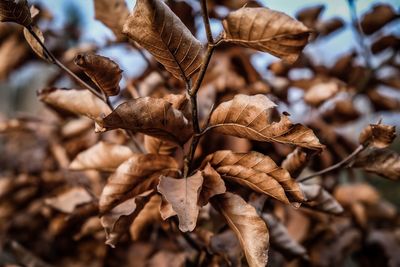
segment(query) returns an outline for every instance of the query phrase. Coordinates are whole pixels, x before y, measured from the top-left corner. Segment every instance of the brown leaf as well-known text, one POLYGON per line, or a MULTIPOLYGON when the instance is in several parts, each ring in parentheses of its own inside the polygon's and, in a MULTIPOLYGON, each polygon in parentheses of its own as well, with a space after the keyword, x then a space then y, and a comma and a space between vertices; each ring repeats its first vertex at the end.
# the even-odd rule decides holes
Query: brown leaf
POLYGON ((164 250, 157 253, 147 262, 146 267, 183 267, 185 266, 186 256, 185 258, 185 253, 181 252, 182 253, 177 253, 169 251, 164 250))
POLYGON ((393 180, 400 180, 400 155, 394 151, 386 149, 379 149, 373 148, 367 150, 359 155, 355 160, 351 167, 360 168, 368 172, 374 173, 383 177, 393 180))
POLYGON ((379 148, 385 148, 389 146, 394 140, 396 137, 396 131, 395 126, 380 124, 382 123, 377 123, 379 124, 371 124, 364 128, 359 137, 359 143, 365 146, 369 146, 379 148))
POLYGON ((247 260, 249 267, 255 267, 257 266, 262 267, 266 266, 268 259, 269 235, 267 227, 263 220, 258 215, 255 209, 244 201, 240 196, 228 192, 224 194, 215 196, 212 200, 212 205, 223 215, 231 229, 233 230, 238 238, 247 260))
POLYGON ((373 43, 371 47, 371 50, 373 54, 377 54, 389 48, 395 49, 399 49, 400 47, 400 38, 399 38, 394 35, 388 35, 380 38, 373 43))
POLYGON ((370 185, 365 183, 357 183, 355 184, 351 184, 341 185, 336 188, 334 192, 334 196, 341 205, 345 207, 348 207, 357 202, 371 206, 377 204, 380 199, 380 196, 376 189, 370 185))
POLYGON ((332 80, 324 83, 320 83, 313 86, 309 89, 307 90, 304 96, 304 101, 308 104, 317 107, 319 106, 327 100, 335 96, 339 91, 341 89, 339 84, 336 81, 332 80))
POLYGON ((151 136, 145 135, 144 140, 144 146, 147 152, 150 153, 164 155, 172 155, 177 148, 178 146, 175 144, 171 142, 162 140, 151 136))
POLYGON ((391 5, 385 4, 376 4, 377 5, 373 6, 373 9, 371 10, 362 17, 361 22, 361 27, 364 33, 368 35, 372 34, 377 31, 383 27, 388 23, 393 20, 397 18, 395 11, 391 5))
MULTIPOLYGON (((23 33, 26 40, 34 52, 41 58, 45 60, 50 62, 50 60, 46 55, 43 48, 40 44, 27 29, 28 28, 24 28, 23 33)), ((41 41, 43 44, 45 40, 42 31, 36 26, 32 26, 32 30, 34 31, 41 41)))
POLYGON ((309 184, 300 183, 300 186, 307 201, 307 205, 311 206, 312 209, 314 209, 325 212, 335 214, 341 214, 343 211, 343 209, 333 196, 320 186, 321 185, 313 184, 309 185, 309 184))
POLYGON ((220 133, 253 140, 258 141, 271 142, 275 142, 298 145, 299 146, 316 150, 321 150, 324 146, 320 144, 318 139, 310 129, 300 124, 292 124, 287 115, 282 115, 279 122, 275 122, 272 115, 276 104, 263 95, 259 94, 258 95, 250 96, 239 94, 229 101, 221 103, 214 111, 211 116, 210 123, 210 129, 215 128, 215 131, 220 133))
POLYGON ((45 203, 50 206, 56 209, 65 213, 72 213, 75 209, 77 206, 91 202, 93 199, 92 197, 84 188, 80 187, 73 187, 55 197, 45 199, 45 203))
POLYGON ((92 169, 100 171, 113 171, 120 165, 125 161, 129 159, 134 154, 129 147, 126 146, 113 144, 101 141, 95 145, 84 151, 78 154, 72 162, 69 167, 72 170, 90 170, 92 169))
POLYGON ((129 227, 133 221, 138 215, 153 194, 155 193, 154 190, 149 190, 138 195, 132 198, 126 200, 109 211, 101 217, 101 223, 104 228, 106 232, 106 244, 110 245, 111 247, 115 247, 116 244, 123 235, 128 232, 129 227))
POLYGON ((136 154, 130 158, 119 166, 113 175, 110 176, 105 187, 104 188, 99 201, 99 207, 101 214, 111 209, 125 199, 129 197, 133 197, 155 187, 158 183, 159 176, 163 174, 174 175, 178 170, 178 163, 172 157, 153 154, 136 154))
POLYGON ((108 130, 112 129, 121 128, 143 133, 167 141, 171 141, 181 145, 182 145, 192 136, 191 123, 184 116, 182 112, 174 108, 168 101, 157 98, 146 97, 142 98, 134 99, 120 105, 109 115, 103 119, 103 123, 101 125, 108 130))
POLYGON ((308 27, 314 27, 314 26, 318 20, 321 14, 325 9, 325 6, 321 4, 313 6, 304 8, 303 8, 299 11, 295 15, 297 19, 303 23, 308 27))
POLYGON ((180 179, 176 179, 169 177, 163 176, 160 178, 160 182, 158 186, 158 190, 163 196, 172 206, 173 210, 177 213, 179 220, 179 228, 182 232, 193 231, 196 225, 200 206, 198 205, 201 188, 203 183, 203 179, 202 172, 198 171, 192 176, 186 178, 180 179))
POLYGON ((282 168, 288 171, 290 175, 294 178, 298 177, 304 168, 305 168, 308 161, 307 153, 303 151, 304 150, 300 148, 296 148, 294 151, 289 154, 281 164, 282 168))
POLYGON ((83 54, 78 54, 74 60, 75 64, 79 66, 92 80, 107 96, 111 96, 118 95, 120 90, 119 83, 122 77, 122 71, 119 67, 117 63, 106 57, 105 57, 91 53, 87 53, 83 54))
POLYGON ((316 28, 316 29, 320 35, 321 36, 326 36, 338 30, 343 28, 345 25, 345 23, 343 19, 338 17, 336 17, 317 23, 316 28))
POLYGON ((161 197, 158 195, 153 195, 150 200, 146 203, 144 207, 140 212, 131 225, 129 230, 132 238, 134 241, 138 240, 141 234, 146 227, 150 224, 161 220, 159 209, 159 207, 161 203, 161 197))
POLYGON ((170 72, 177 78, 181 78, 185 81, 189 81, 198 71, 202 62, 202 46, 199 41, 195 38, 182 22, 170 9, 162 0, 137 0, 133 12, 128 18, 124 25, 123 32, 130 38, 137 42, 146 49, 170 72))
POLYGON ((223 24, 225 30, 224 35, 224 41, 234 43, 266 52, 283 59, 290 63, 294 63, 305 46, 308 42, 310 32, 308 28, 300 22, 295 20, 283 13, 266 8, 248 8, 244 7, 236 11, 232 12, 224 19, 223 24))
POLYGON ((30 26, 32 23, 31 15, 27 0, 2 0, 0 3, 0 21, 3 22, 13 22, 17 23, 26 27, 30 26))
POLYGON ((308 259, 307 251, 304 247, 292 238, 289 233, 285 226, 276 218, 272 215, 268 214, 263 214, 262 217, 266 223, 268 227, 270 234, 270 241, 272 246, 275 247, 284 254, 293 257, 301 257, 306 260, 308 259))
POLYGON ((199 198, 198 202, 200 206, 205 206, 209 201, 209 199, 216 195, 225 193, 226 189, 225 184, 221 177, 215 169, 211 167, 211 166, 208 162, 202 172, 202 175, 204 179, 199 198))
MULTIPOLYGON (((296 201, 304 202, 304 198, 297 182, 291 178, 290 174, 286 170, 281 168, 277 166, 273 160, 269 157, 262 154, 254 151, 247 153, 237 153, 227 150, 224 150, 215 152, 204 159, 203 164, 204 166, 207 162, 219 171, 220 167, 232 165, 240 166, 254 170, 254 171, 263 173, 263 179, 269 180, 272 178, 278 182, 289 195, 296 201)), ((284 197, 285 202, 288 201, 284 197)))
POLYGON ((224 259, 228 260, 231 266, 235 266, 240 267, 242 266, 241 262, 243 255, 242 249, 241 249, 239 241, 233 231, 229 229, 225 231, 212 236, 210 242, 210 248, 213 253, 216 253, 224 256, 224 259))
POLYGON ((125 22, 129 15, 129 11, 125 0, 94 0, 95 19, 101 21, 105 25, 112 30, 118 41, 122 40, 126 38, 122 32, 123 26, 125 22))
POLYGON ((40 100, 51 106, 65 110, 74 113, 74 114, 86 116, 98 122, 102 122, 102 117, 111 113, 111 109, 100 99, 87 90, 83 90, 69 89, 71 90, 51 88, 49 89, 45 89, 38 92, 39 101, 40 100))

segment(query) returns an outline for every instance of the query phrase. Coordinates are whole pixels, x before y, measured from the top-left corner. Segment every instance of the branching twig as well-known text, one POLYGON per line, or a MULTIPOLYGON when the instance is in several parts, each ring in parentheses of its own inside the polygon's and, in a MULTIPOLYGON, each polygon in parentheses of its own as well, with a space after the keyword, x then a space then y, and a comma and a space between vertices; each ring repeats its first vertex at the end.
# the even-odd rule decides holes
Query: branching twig
POLYGON ((317 172, 305 177, 299 178, 298 177, 297 182, 303 182, 310 179, 315 177, 321 175, 328 173, 337 169, 343 167, 347 165, 359 154, 366 149, 366 147, 362 145, 360 145, 348 156, 344 159, 338 163, 327 168, 317 172))

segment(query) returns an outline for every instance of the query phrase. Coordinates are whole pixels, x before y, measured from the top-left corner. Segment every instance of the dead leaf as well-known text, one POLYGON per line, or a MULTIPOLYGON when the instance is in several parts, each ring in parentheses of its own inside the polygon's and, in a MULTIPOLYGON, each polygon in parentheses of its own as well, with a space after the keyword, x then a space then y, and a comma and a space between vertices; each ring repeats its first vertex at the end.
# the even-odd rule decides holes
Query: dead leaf
POLYGON ((183 267, 185 266, 186 256, 185 258, 185 253, 178 253, 167 251, 159 251, 147 262, 146 267, 183 267))
POLYGON ((261 94, 250 96, 239 94, 229 101, 221 103, 214 111, 211 116, 210 123, 210 129, 215 128, 215 131, 220 133, 253 140, 258 141, 292 144, 311 149, 318 150, 322 149, 324 146, 320 144, 318 139, 314 134, 312 130, 300 124, 292 124, 287 115, 282 115, 279 122, 274 122, 272 114, 276 105, 265 96, 261 94))
POLYGON ((321 15, 325 9, 325 5, 319 4, 314 6, 303 8, 299 11, 295 15, 297 19, 303 23, 308 27, 313 28, 321 15))
POLYGON ((400 38, 399 38, 394 35, 387 35, 380 38, 373 43, 371 47, 371 50, 373 54, 377 54, 389 48, 395 49, 399 49, 400 47, 400 38))
POLYGON ((326 36, 338 30, 343 28, 345 25, 345 23, 343 19, 338 17, 334 17, 327 20, 322 21, 317 23, 316 28, 320 36, 326 36))
POLYGON ((209 199, 216 195, 225 193, 226 189, 225 184, 221 177, 215 169, 208 163, 205 167, 202 172, 202 175, 204 179, 201 190, 198 202, 200 206, 205 206, 209 201, 209 199))
POLYGON ((210 248, 213 252, 222 255, 231 265, 229 266, 242 267, 241 261, 243 254, 240 244, 238 239, 233 231, 229 229, 225 231, 212 236, 210 242, 210 248))
POLYGON ((158 184, 158 180, 160 175, 164 174, 173 176, 174 174, 178 172, 178 163, 172 157, 153 154, 135 154, 130 158, 119 166, 113 175, 110 176, 107 182, 100 197, 99 206, 100 212, 103 213, 111 209, 129 196, 133 197, 153 188, 158 184))
POLYGON ((161 203, 161 197, 158 195, 153 195, 151 198, 145 205, 138 215, 134 220, 129 229, 130 233, 131 236, 134 241, 138 240, 141 234, 146 227, 150 224, 157 222, 161 220, 159 209, 159 207, 161 203))
POLYGON ((204 166, 207 163, 211 164, 218 172, 220 167, 228 166, 231 165, 242 166, 264 174, 266 175, 262 177, 266 180, 270 180, 271 177, 278 182, 289 196, 293 197, 294 200, 300 202, 304 201, 304 198, 297 182, 291 178, 289 173, 286 170, 279 167, 276 164, 271 158, 260 153, 252 151, 248 153, 237 153, 227 150, 222 150, 213 153, 205 158, 202 165, 204 166))
POLYGON ((74 113, 74 114, 86 116, 98 122, 102 122, 102 117, 111 113, 111 109, 100 99, 87 90, 65 89, 61 89, 51 88, 49 89, 45 89, 38 92, 39 100, 51 106, 65 110, 74 113))
POLYGON ((292 257, 301 257, 306 260, 308 259, 307 250, 300 244, 291 237, 286 228, 283 224, 279 222, 277 218, 270 214, 263 214, 262 217, 266 223, 268 227, 270 234, 270 241, 272 246, 275 247, 285 255, 292 257))
MULTIPOLYGON (((28 28, 24 28, 23 33, 26 40, 34 52, 41 58, 49 62, 50 62, 50 60, 45 53, 43 48, 40 44, 27 29, 28 28)), ((43 44, 45 40, 42 31, 36 26, 32 26, 32 29, 36 34, 41 41, 43 44)))
POLYGON ((173 210, 177 213, 179 220, 179 228, 182 232, 193 231, 196 226, 198 216, 200 207, 198 204, 201 187, 203 183, 203 177, 201 171, 197 171, 194 175, 186 178, 178 179, 163 176, 160 178, 160 182, 158 186, 158 190, 163 196, 172 206, 173 210))
POLYGON ((394 151, 386 149, 379 149, 373 148, 365 151, 358 156, 354 161, 351 166, 357 168, 361 168, 364 170, 392 180, 400 180, 400 155, 394 151))
POLYGON ((306 166, 308 160, 307 153, 300 148, 297 148, 289 154, 282 163, 281 165, 283 169, 287 170, 291 176, 291 177, 295 178, 298 177, 303 170, 306 166))
POLYGON ((120 90, 119 83, 122 77, 122 71, 119 67, 117 63, 110 59, 102 56, 91 53, 84 54, 78 54, 74 60, 75 64, 79 66, 92 80, 107 96, 111 96, 118 95, 120 90))
POLYGON ((283 59, 290 63, 294 63, 305 46, 308 42, 310 31, 305 25, 283 13, 266 8, 247 8, 245 7, 230 13, 223 21, 224 30, 224 42, 230 42, 262 51, 266 52, 283 59))
POLYGON ((306 205, 310 205, 312 209, 316 209, 317 210, 334 214, 341 214, 343 211, 343 209, 333 196, 324 189, 318 184, 308 184, 300 183, 300 186, 307 201, 306 205))
POLYGON ((385 148, 389 146, 394 140, 396 137, 396 131, 395 126, 380 124, 382 123, 377 123, 379 124, 371 124, 364 128, 361 133, 359 137, 359 143, 365 146, 369 146, 379 148, 385 148))
POLYGON ((333 97, 338 93, 341 88, 339 84, 335 81, 334 80, 324 83, 320 83, 313 86, 309 89, 306 92, 304 96, 304 101, 308 104, 317 107, 329 99, 333 97))
POLYGON ((94 0, 95 19, 100 21, 110 29, 111 29, 118 41, 126 39, 122 32, 123 26, 125 22, 129 15, 129 11, 125 0, 94 0))
POLYGON ((91 202, 93 198, 84 188, 80 187, 73 187, 55 197, 45 199, 45 203, 50 206, 62 212, 67 213, 72 213, 75 209, 77 206, 91 202))
POLYGON ((166 155, 172 155, 177 148, 178 146, 175 144, 171 142, 162 140, 151 136, 145 135, 144 140, 144 146, 147 152, 155 154, 166 155))
POLYGON ((17 23, 26 27, 30 26, 32 23, 31 15, 27 0, 2 0, 0 3, 0 21, 3 22, 13 22, 17 23))
POLYGON ((104 118, 101 124, 104 127, 108 130, 112 129, 121 128, 143 133, 166 141, 171 141, 176 143, 182 145, 191 137, 192 133, 191 122, 186 118, 184 116, 182 112, 174 108, 168 101, 157 98, 145 97, 143 98, 133 99, 118 106, 111 114, 104 118))
POLYGON ((231 229, 233 230, 238 238, 247 260, 248 265, 251 267, 266 267, 268 260, 269 236, 267 227, 263 220, 258 215, 255 208, 245 202, 240 196, 228 192, 224 194, 215 196, 212 200, 212 205, 223 215, 231 229))
POLYGON ((345 207, 348 207, 354 203, 359 202, 368 205, 373 205, 377 204, 380 199, 380 196, 376 189, 370 185, 365 183, 358 183, 352 184, 342 185, 338 186, 334 192, 334 196, 341 205, 345 207))
POLYGON ((388 23, 397 18, 395 11, 391 5, 387 4, 378 4, 374 5, 372 10, 371 10, 363 16, 360 23, 362 29, 365 34, 370 35, 377 31, 383 27, 388 23))
POLYGON ((95 145, 77 155, 70 165, 68 169, 75 170, 87 170, 110 171, 115 171, 115 169, 125 161, 129 159, 134 154, 129 147, 126 146, 113 144, 101 141, 95 145))
POLYGON ((133 12, 128 18, 124 25, 123 32, 130 38, 137 42, 146 49, 172 74, 177 78, 181 78, 185 81, 189 81, 198 71, 202 62, 202 44, 196 39, 182 22, 162 0, 137 0, 133 12))

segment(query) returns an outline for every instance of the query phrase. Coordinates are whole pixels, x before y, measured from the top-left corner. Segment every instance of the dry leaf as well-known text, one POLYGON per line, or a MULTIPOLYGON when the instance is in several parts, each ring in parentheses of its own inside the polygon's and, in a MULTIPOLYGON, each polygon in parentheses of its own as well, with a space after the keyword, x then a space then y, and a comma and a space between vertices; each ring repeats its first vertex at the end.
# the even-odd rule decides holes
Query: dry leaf
MULTIPOLYGON (((26 40, 31 47, 34 52, 41 58, 49 62, 50 62, 50 60, 45 53, 43 48, 40 44, 27 29, 28 28, 24 28, 23 32, 26 40)), ((36 26, 32 26, 32 29, 36 34, 41 41, 43 44, 45 40, 42 31, 36 26)))
POLYGON ((111 113, 111 109, 100 99, 87 90, 83 90, 69 89, 71 90, 51 88, 49 89, 45 89, 38 92, 39 101, 40 100, 51 106, 65 110, 66 110, 75 114, 80 115, 86 116, 98 122, 102 122, 102 117, 111 113))
POLYGON ((172 175, 178 171, 178 163, 172 157, 153 154, 136 154, 120 165, 117 169, 114 174, 110 176, 106 184, 100 197, 99 206, 100 212, 103 213, 109 210, 129 196, 133 197, 155 187, 158 183, 159 176, 163 174, 172 175))
POLYGON ((293 257, 301 257, 307 260, 308 258, 307 252, 305 248, 291 237, 286 228, 283 224, 279 222, 277 218, 272 215, 268 214, 263 214, 262 217, 265 221, 268 227, 270 234, 270 241, 272 246, 275 247, 284 254, 293 257))
POLYGON ((0 21, 3 22, 14 22, 22 25, 26 27, 30 26, 32 23, 31 15, 27 0, 3 0, 1 1, 0 2, 0 21))
POLYGON ((359 143, 363 145, 364 146, 369 146, 379 148, 385 148, 389 146, 394 140, 396 137, 396 131, 395 126, 386 125, 379 123, 377 124, 371 124, 364 128, 359 137, 359 143))
POLYGON ((210 247, 211 251, 218 254, 223 255, 225 260, 229 261, 230 266, 240 267, 242 266, 241 262, 243 255, 243 253, 238 239, 233 231, 229 229, 225 231, 212 236, 210 242, 210 247))
POLYGON ((154 190, 149 190, 138 195, 132 198, 126 200, 109 211, 101 217, 101 223, 104 228, 106 232, 106 244, 110 245, 111 247, 115 247, 116 244, 123 235, 128 232, 129 227, 133 221, 138 215, 150 198, 154 193, 154 190))
POLYGON ((117 63, 106 57, 105 57, 91 53, 84 54, 78 54, 74 60, 75 64, 79 66, 92 80, 107 96, 111 96, 118 95, 120 90, 119 83, 122 77, 122 71, 119 67, 117 63))
POLYGON ((373 8, 373 9, 363 16, 361 20, 361 27, 364 33, 368 35, 372 34, 377 31, 383 27, 388 23, 397 18, 395 11, 391 5, 387 4, 376 4, 373 8))
POLYGON ((185 265, 186 258, 185 253, 178 253, 167 251, 161 251, 157 253, 147 262, 146 267, 184 267, 185 265))
POLYGON ((175 144, 171 142, 162 140, 151 136, 145 135, 144 140, 144 146, 147 152, 150 153, 164 155, 172 155, 177 148, 178 146, 175 144))
POLYGON ((231 229, 233 230, 238 238, 247 260, 249 267, 265 267, 268 260, 269 236, 267 227, 263 220, 259 217, 254 207, 246 203, 240 196, 228 192, 224 194, 215 196, 212 200, 213 206, 223 215, 231 229))
POLYGON ((336 214, 341 214, 343 211, 343 209, 333 196, 324 189, 319 185, 315 184, 308 184, 300 183, 300 186, 307 201, 307 204, 311 206, 313 209, 318 210, 329 213, 336 214))
POLYGON ((344 20, 338 17, 336 17, 317 23, 316 28, 316 29, 320 35, 321 36, 326 36, 338 30, 343 28, 345 25, 345 24, 344 20))
POLYGON ((223 24, 225 30, 224 35, 224 41, 234 43, 266 52, 283 59, 290 63, 294 63, 305 46, 308 42, 310 31, 307 27, 300 22, 295 20, 283 13, 266 8, 248 8, 244 7, 236 11, 232 12, 224 19, 223 24))
POLYGON ((345 207, 348 207, 357 202, 359 202, 370 206, 372 205, 376 205, 380 199, 380 196, 376 189, 370 185, 365 183, 358 183, 356 184, 352 184, 342 185, 338 186, 334 192, 334 196, 341 205, 345 207))
POLYGON ((191 122, 186 118, 184 116, 182 112, 174 108, 171 103, 165 100, 157 98, 146 97, 131 100, 120 105, 109 115, 103 119, 102 126, 108 130, 112 129, 121 128, 143 133, 163 140, 175 142, 176 143, 182 145, 191 137, 192 133, 191 122))
POLYGON ((185 81, 189 81, 198 71, 202 62, 202 46, 199 41, 195 38, 182 22, 162 0, 137 0, 133 12, 128 18, 124 26, 123 31, 127 36, 137 42, 146 49, 170 72, 177 78, 181 78, 185 81))
POLYGON ((241 166, 251 169, 257 172, 261 172, 267 175, 262 178, 268 177, 270 179, 271 177, 279 183, 283 188, 288 195, 292 197, 296 201, 304 202, 304 198, 297 182, 291 178, 289 173, 285 169, 279 168, 271 158, 260 153, 254 151, 247 153, 237 153, 227 150, 218 151, 206 157, 203 162, 203 167, 207 162, 213 166, 218 171, 220 167, 232 165, 241 166))
POLYGON ((75 209, 77 206, 91 202, 93 198, 84 188, 80 187, 73 187, 55 197, 45 199, 45 203, 50 206, 56 209, 65 213, 72 213, 75 209))
POLYGON ((122 33, 123 26, 125 22, 129 15, 129 11, 125 0, 94 0, 95 19, 100 21, 110 29, 111 29, 118 41, 125 39, 125 37, 122 33))
POLYGON ((396 49, 398 50, 400 47, 400 38, 399 38, 394 35, 388 35, 380 38, 373 43, 371 47, 371 50, 373 54, 377 54, 389 48, 396 49))
POLYGON ((300 148, 296 148, 294 151, 289 154, 281 164, 282 168, 288 171, 290 175, 294 178, 298 177, 302 171, 306 166, 308 158, 307 153, 303 151, 304 150, 300 148))
POLYGON ((176 179, 169 177, 162 176, 160 179, 160 182, 158 186, 158 190, 168 202, 172 205, 172 209, 177 213, 179 220, 179 228, 182 232, 193 231, 196 226, 200 206, 198 205, 201 188, 203 183, 203 179, 202 172, 198 171, 192 176, 186 178, 180 179, 176 179))
POLYGON ((352 164, 352 167, 361 168, 368 172, 374 173, 383 177, 393 180, 400 180, 400 155, 394 151, 386 149, 379 149, 373 148, 367 150, 359 155, 352 164))
POLYGON ((276 105, 265 96, 261 94, 250 96, 239 94, 229 101, 221 103, 214 111, 211 116, 209 127, 220 133, 253 140, 257 141, 276 142, 296 145, 307 148, 318 150, 323 148, 318 139, 314 134, 312 130, 300 124, 292 124, 287 115, 282 115, 279 122, 274 122, 272 114, 276 105))
POLYGON ((129 159, 134 154, 129 147, 126 146, 113 144, 101 141, 95 145, 84 151, 78 154, 72 162, 69 167, 72 170, 92 170, 90 169, 101 171, 113 171, 120 165, 125 161, 129 159))
POLYGON ((338 93, 340 89, 340 85, 336 81, 332 80, 324 83, 320 83, 313 86, 309 89, 307 91, 304 96, 304 101, 308 104, 317 107, 319 106, 327 100, 333 97, 338 93))
POLYGON ((209 201, 209 199, 216 195, 225 193, 226 189, 225 184, 221 177, 215 169, 211 167, 211 166, 208 162, 202 172, 202 175, 204 179, 199 198, 198 202, 200 206, 205 206, 209 201))
POLYGON ((131 225, 129 230, 133 241, 138 240, 141 234, 148 225, 161 220, 159 209, 159 207, 161 203, 161 197, 158 195, 153 195, 150 200, 146 203, 144 207, 140 212, 131 225))
POLYGON ((303 23, 308 27, 313 28, 318 20, 322 12, 325 10, 325 6, 321 4, 322 5, 317 5, 309 7, 303 8, 299 11, 295 15, 297 19, 303 23))

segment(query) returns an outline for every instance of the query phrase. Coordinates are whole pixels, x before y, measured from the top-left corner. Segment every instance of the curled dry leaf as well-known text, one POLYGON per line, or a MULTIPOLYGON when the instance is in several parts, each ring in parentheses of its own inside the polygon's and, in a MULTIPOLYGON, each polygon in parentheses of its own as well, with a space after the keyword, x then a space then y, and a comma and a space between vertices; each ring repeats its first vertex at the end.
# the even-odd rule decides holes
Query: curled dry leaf
POLYGON ((98 122, 102 122, 102 117, 111 113, 111 109, 100 99, 87 90, 83 90, 69 89, 71 90, 51 88, 49 89, 45 89, 38 92, 39 101, 40 100, 49 105, 58 108, 74 113, 74 114, 86 116, 98 122))
MULTIPOLYGON (((31 47, 34 52, 41 58, 45 60, 50 62, 51 61, 47 56, 44 51, 43 47, 41 45, 26 28, 24 28, 23 33, 26 40, 31 47)), ((36 26, 32 26, 32 31, 35 32, 38 37, 41 41, 43 44, 45 40, 42 31, 36 26)))
POLYGON ((125 0, 94 0, 95 19, 100 21, 110 29, 112 30, 118 41, 125 39, 125 37, 122 33, 123 26, 125 22, 129 15, 129 11, 125 0))
POLYGON ((318 139, 315 135, 312 130, 300 124, 293 124, 286 115, 282 115, 279 122, 274 122, 272 114, 276 105, 264 95, 261 94, 250 96, 239 94, 229 101, 221 103, 214 111, 211 116, 209 127, 220 133, 253 140, 257 141, 276 142, 288 144, 292 144, 310 149, 319 150, 323 148, 318 139))
POLYGON ((83 54, 78 54, 74 60, 75 64, 79 66, 91 79, 107 96, 111 96, 118 95, 120 90, 119 83, 122 77, 122 71, 119 67, 117 63, 110 59, 102 56, 91 53, 87 53, 83 54))
POLYGON ((119 166, 113 175, 110 176, 106 184, 100 197, 99 206, 100 212, 103 213, 111 209, 122 201, 129 197, 133 197, 153 188, 158 184, 159 176, 163 174, 173 176, 178 170, 178 163, 172 157, 153 154, 135 154, 130 158, 119 166))
POLYGON ((364 145, 365 146, 369 146, 379 148, 385 148, 389 146, 394 140, 396 137, 396 131, 395 126, 386 125, 379 123, 377 124, 371 124, 364 128, 360 135, 359 140, 360 144, 364 145))
POLYGON ((150 153, 164 155, 170 155, 174 153, 178 146, 175 144, 171 142, 162 140, 151 136, 145 135, 144 140, 144 146, 147 152, 150 153))
POLYGON ((293 257, 301 257, 304 259, 308 259, 307 251, 304 247, 292 238, 289 233, 285 226, 281 223, 273 215, 267 214, 263 214, 262 217, 267 224, 270 234, 270 241, 272 246, 275 247, 284 254, 293 257))
POLYGON ((377 31, 383 27, 388 23, 397 18, 395 11, 391 5, 385 4, 378 4, 373 7, 374 8, 364 15, 361 21, 361 27, 364 33, 368 35, 372 34, 377 31))
POLYGON ((304 150, 300 148, 296 148, 294 151, 289 154, 281 164, 282 168, 288 171, 290 175, 294 178, 298 177, 302 171, 306 166, 307 162, 308 159, 307 154, 304 150))
POLYGON ((204 180, 202 186, 198 202, 200 206, 205 206, 209 201, 209 199, 216 195, 225 193, 226 189, 225 184, 218 172, 208 163, 207 164, 204 169, 203 168, 202 175, 204 180))
POLYGON ((157 98, 146 97, 131 100, 120 105, 109 115, 103 119, 102 125, 106 130, 120 128, 143 133, 167 141, 171 141, 176 143, 182 145, 191 137, 192 132, 191 124, 181 111, 174 108, 171 103, 165 100, 157 98))
POLYGON ((202 62, 202 44, 196 39, 182 22, 162 0, 137 0, 133 12, 128 18, 123 28, 123 32, 130 38, 137 42, 146 49, 172 74, 177 78, 181 78, 185 81, 189 81, 198 71, 202 62))
POLYGON ((307 201, 307 205, 311 206, 313 209, 329 213, 336 214, 340 214, 344 211, 342 207, 331 194, 324 189, 320 185, 314 184, 308 184, 300 183, 300 186, 307 201))
POLYGON ((265 223, 258 215, 255 208, 245 202, 240 196, 228 192, 224 194, 215 196, 212 200, 212 205, 223 215, 231 229, 233 230, 238 238, 247 260, 249 267, 262 267, 266 266, 268 259, 269 235, 267 227, 265 223))
POLYGON ((362 153, 356 158, 352 164, 352 167, 361 168, 368 172, 374 173, 383 177, 393 180, 400 180, 400 155, 394 151, 386 149, 379 149, 373 148, 367 150, 362 153))
POLYGON ((221 150, 223 151, 218 151, 206 157, 203 162, 203 166, 207 163, 211 164, 218 172, 220 167, 236 165, 251 169, 254 171, 262 173, 266 175, 260 176, 268 180, 272 178, 277 181, 286 192, 291 197, 296 201, 304 201, 303 195, 297 182, 291 178, 290 174, 286 170, 279 167, 276 164, 271 158, 260 153, 254 151, 247 153, 237 153, 227 150, 221 150))
POLYGON ((78 154, 72 162, 69 167, 72 170, 87 170, 110 171, 114 171, 117 167, 130 158, 134 154, 129 147, 126 146, 113 144, 101 141, 95 145, 84 151, 78 154))
POLYGON ((30 26, 32 24, 32 20, 29 6, 27 0, 4 0, 0 1, 0 21, 3 22, 13 22, 17 23, 26 27, 30 26))
POLYGON ((290 63, 295 62, 303 49, 308 42, 310 31, 305 25, 283 13, 266 8, 248 8, 244 7, 236 11, 232 12, 224 19, 223 24, 225 30, 224 35, 224 41, 234 43, 269 53, 285 60, 290 63))
POLYGON ((80 187, 73 187, 62 193, 54 197, 45 199, 45 203, 50 206, 62 212, 67 213, 72 213, 75 209, 77 206, 91 202, 93 199, 92 197, 84 188, 80 187))
POLYGON ((113 247, 114 247, 121 237, 126 233, 129 228, 131 224, 138 215, 153 194, 155 193, 153 189, 142 193, 136 196, 126 200, 115 207, 109 211, 101 217, 101 223, 105 230, 107 239, 105 243, 113 247))
POLYGON ((171 205, 173 210, 177 213, 179 220, 179 228, 182 232, 193 231, 196 225, 200 207, 198 204, 202 183, 203 185, 203 176, 201 171, 197 171, 194 175, 183 179, 175 179, 170 177, 162 176, 158 186, 158 190, 163 196, 171 205))

